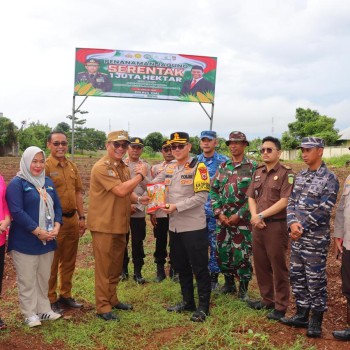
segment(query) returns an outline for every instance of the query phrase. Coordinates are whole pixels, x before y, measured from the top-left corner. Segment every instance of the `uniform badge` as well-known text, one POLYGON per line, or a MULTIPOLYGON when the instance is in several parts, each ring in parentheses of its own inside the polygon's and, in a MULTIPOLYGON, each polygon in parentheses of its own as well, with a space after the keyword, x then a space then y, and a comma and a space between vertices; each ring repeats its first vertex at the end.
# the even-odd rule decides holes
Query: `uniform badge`
POLYGON ((116 177, 116 175, 114 171, 112 170, 108 170, 108 176, 116 177))
POLYGON ((294 174, 288 174, 288 182, 289 184, 293 184, 294 182, 294 174))
POLYGON ((278 177, 277 174, 274 178, 275 181, 278 180, 278 177))
POLYGON ((207 180, 208 177, 207 168, 203 167, 199 167, 198 169, 200 173, 202 181, 203 180, 207 180))

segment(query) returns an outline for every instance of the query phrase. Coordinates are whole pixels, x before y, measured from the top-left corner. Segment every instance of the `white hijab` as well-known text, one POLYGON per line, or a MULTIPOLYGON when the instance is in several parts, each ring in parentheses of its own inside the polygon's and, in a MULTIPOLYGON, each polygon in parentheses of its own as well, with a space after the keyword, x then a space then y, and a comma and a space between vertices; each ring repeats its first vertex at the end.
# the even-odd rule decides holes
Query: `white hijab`
POLYGON ((36 154, 42 152, 45 162, 45 153, 39 148, 35 146, 31 146, 26 149, 23 153, 20 163, 20 170, 17 174, 17 176, 24 179, 29 182, 35 186, 40 195, 39 214, 39 227, 45 230, 47 229, 46 224, 46 216, 49 214, 52 220, 52 225, 54 222, 54 214, 53 201, 50 195, 46 193, 45 182, 45 170, 38 176, 33 176, 30 171, 30 167, 33 160, 36 154), (45 201, 45 197, 46 199, 46 204, 45 201))

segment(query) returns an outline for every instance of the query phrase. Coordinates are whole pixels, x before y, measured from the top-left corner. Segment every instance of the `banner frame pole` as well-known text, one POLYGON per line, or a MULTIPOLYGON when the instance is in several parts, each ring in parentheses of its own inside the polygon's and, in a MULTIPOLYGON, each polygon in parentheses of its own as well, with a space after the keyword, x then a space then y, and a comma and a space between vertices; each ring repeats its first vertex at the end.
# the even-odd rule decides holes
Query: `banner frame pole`
POLYGON ((89 96, 85 96, 84 100, 81 103, 77 108, 76 110, 75 107, 75 95, 73 95, 72 115, 72 125, 71 147, 71 160, 74 161, 74 144, 75 122, 75 115, 78 111, 79 113, 79 108, 81 107, 88 97, 89 96))
POLYGON ((212 131, 213 120, 214 114, 214 104, 212 101, 211 106, 211 115, 209 115, 209 114, 200 101, 198 102, 201 107, 209 119, 210 121, 210 131, 212 131))

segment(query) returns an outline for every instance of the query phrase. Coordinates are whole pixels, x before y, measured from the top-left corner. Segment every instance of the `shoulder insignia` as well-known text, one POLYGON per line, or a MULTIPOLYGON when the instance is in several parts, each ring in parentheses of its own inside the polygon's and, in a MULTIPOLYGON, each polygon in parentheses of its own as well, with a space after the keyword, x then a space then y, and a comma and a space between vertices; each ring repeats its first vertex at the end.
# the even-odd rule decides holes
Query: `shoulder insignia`
POLYGON ((294 183, 295 175, 293 173, 289 173, 291 174, 288 174, 288 182, 289 184, 293 184, 294 183))
POLYGON ((204 163, 200 163, 199 162, 195 173, 194 184, 194 192, 198 192, 205 191, 209 192, 210 188, 210 180, 208 170, 204 163))
POLYGON ((292 169, 290 166, 282 164, 282 165, 285 169, 290 170, 292 169))
POLYGON ((187 163, 189 168, 194 168, 198 161, 197 157, 194 157, 190 163, 189 164, 187 163))

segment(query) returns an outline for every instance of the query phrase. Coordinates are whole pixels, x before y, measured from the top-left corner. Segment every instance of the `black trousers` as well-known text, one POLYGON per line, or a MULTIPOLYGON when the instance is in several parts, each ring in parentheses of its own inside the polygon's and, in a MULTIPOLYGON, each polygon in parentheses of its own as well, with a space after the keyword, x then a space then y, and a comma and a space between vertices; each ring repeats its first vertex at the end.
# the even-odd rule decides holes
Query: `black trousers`
POLYGON ((206 228, 204 229, 179 233, 170 231, 170 247, 172 254, 172 262, 176 271, 178 272, 183 300, 190 303, 194 302, 194 297, 193 274, 194 274, 197 283, 199 302, 198 309, 207 313, 209 311, 210 295, 211 291, 210 278, 208 267, 208 238, 206 228))
POLYGON ((347 298, 348 303, 350 303, 350 250, 348 250, 344 247, 343 249, 342 258, 341 272, 342 280, 342 291, 343 295, 347 298))
POLYGON ((2 283, 4 271, 4 267, 5 253, 5 243, 4 245, 0 247, 0 294, 1 296, 2 288, 2 283))
MULTIPOLYGON (((131 218, 130 221, 131 241, 132 255, 132 259, 135 269, 141 269, 144 264, 145 253, 144 252, 143 242, 146 236, 146 223, 145 218, 131 218)), ((127 238, 127 242, 124 255, 123 264, 123 270, 126 269, 129 261, 128 250, 129 234, 125 237, 127 238)))
POLYGON ((164 265, 166 261, 167 255, 167 243, 168 239, 169 221, 168 217, 163 217, 165 218, 157 218, 157 225, 153 228, 154 236, 156 240, 154 256, 154 263, 164 265))

